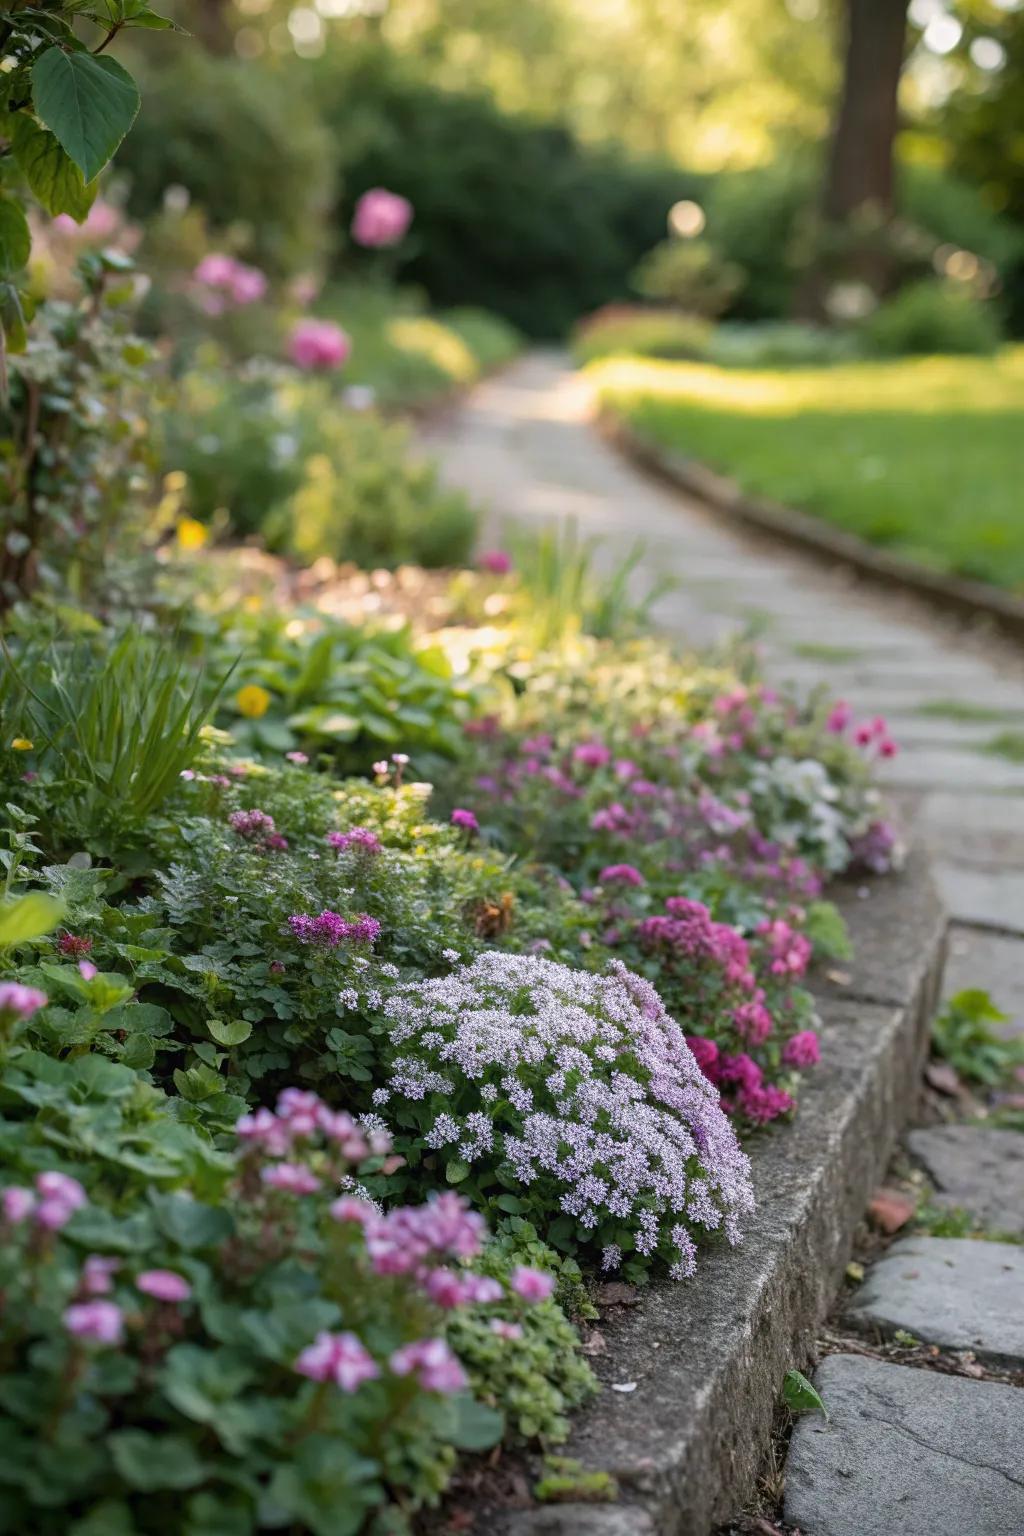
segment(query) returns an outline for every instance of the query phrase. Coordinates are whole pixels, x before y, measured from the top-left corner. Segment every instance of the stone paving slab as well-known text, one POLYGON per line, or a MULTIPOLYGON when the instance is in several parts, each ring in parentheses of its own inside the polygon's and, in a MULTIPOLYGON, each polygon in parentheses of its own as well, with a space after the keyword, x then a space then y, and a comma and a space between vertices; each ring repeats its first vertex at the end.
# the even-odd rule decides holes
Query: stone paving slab
POLYGON ((1024 795, 967 795, 945 791, 937 791, 923 795, 914 813, 915 830, 932 846, 942 850, 947 862, 981 865, 1006 865, 1011 869, 1024 868, 1024 795))
POLYGON ((1017 1536, 1024 1531, 1024 1392, 1013 1387, 879 1362, 856 1356, 830 1355, 813 1377, 831 1417, 805 1416, 796 1422, 786 1472, 784 1519, 804 1536, 1017 1536))
POLYGON ((898 1241, 872 1268, 845 1316, 848 1323, 860 1329, 888 1334, 901 1329, 923 1342, 954 1351, 971 1350, 981 1359, 1024 1368, 1024 1246, 983 1240, 911 1237, 898 1241))
POLYGON ((993 1027, 1007 1036, 1024 1033, 1024 940, 1003 934, 991 933, 954 925, 950 934, 943 993, 946 999, 965 989, 979 987, 987 991, 1007 1018, 1007 1024, 993 1027))
MULTIPOLYGON (((1020 1132, 983 1126, 951 1125, 913 1130, 906 1142, 914 1159, 922 1165, 933 1186, 938 1204, 967 1209, 991 1232, 1024 1234, 1024 1136, 1020 1132)), ((1024 1288, 1018 1306, 1024 1311, 1024 1288)))
POLYGON ((939 860, 932 869, 951 917, 956 922, 990 928, 1009 933, 1024 934, 1024 870, 1000 870, 976 869, 939 860))

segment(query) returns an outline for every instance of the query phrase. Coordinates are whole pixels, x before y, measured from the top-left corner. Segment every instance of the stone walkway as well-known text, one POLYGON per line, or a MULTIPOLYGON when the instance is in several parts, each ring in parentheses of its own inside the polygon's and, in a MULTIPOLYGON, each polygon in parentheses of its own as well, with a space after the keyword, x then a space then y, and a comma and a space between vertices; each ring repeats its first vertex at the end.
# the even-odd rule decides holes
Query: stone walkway
MULTIPOLYGON (((914 838, 927 844, 952 918, 947 995, 969 986, 986 988, 1010 1019, 1008 1029, 1024 1032, 1024 765, 992 751, 993 739, 1005 732, 1024 742, 1024 662, 1019 651, 941 619, 915 601, 858 585, 848 574, 734 527, 692 499, 649 480, 594 433, 587 384, 556 354, 534 353, 483 387, 426 435, 445 476, 489 511, 488 540, 499 545, 508 530, 573 517, 582 536, 602 539, 598 562, 613 569, 639 539, 646 548, 638 584, 670 573, 679 587, 653 609, 658 625, 698 645, 718 641, 743 628, 755 628, 769 676, 805 687, 822 684, 862 715, 885 714, 901 750, 882 775, 914 838)), ((1024 1389, 839 1353, 825 1358, 815 1377, 831 1416, 798 1421, 786 1473, 785 1520, 808 1536, 1007 1536, 1024 1532, 1024 1389)), ((1007 1370, 1024 1372, 1024 1249, 1014 1243, 911 1236, 898 1241, 870 1271, 844 1322, 878 1338, 901 1332, 1007 1370)), ((907 1148, 936 1189, 936 1202, 964 1208, 1001 1239, 1024 1231, 1024 1141, 1017 1133, 953 1126, 911 1133, 907 1148)))

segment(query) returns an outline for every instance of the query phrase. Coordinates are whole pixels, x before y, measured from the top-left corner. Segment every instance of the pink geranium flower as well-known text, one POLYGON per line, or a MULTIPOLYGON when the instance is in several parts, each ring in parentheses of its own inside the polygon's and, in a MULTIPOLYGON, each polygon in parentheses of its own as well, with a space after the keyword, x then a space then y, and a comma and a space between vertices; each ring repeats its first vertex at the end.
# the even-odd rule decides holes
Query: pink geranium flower
POLYGON ((120 1308, 114 1303, 99 1299, 70 1305, 64 1312, 63 1319, 66 1328, 74 1337, 107 1345, 119 1345, 123 1338, 123 1315, 120 1308))
POLYGON ((184 1302, 192 1295, 192 1288, 188 1281, 180 1274, 172 1270, 155 1269, 142 1272, 137 1276, 135 1284, 139 1291, 156 1299, 170 1303, 184 1302))
POLYGON ((519 1266, 513 1271, 510 1282, 512 1290, 524 1300, 532 1303, 546 1300, 553 1294, 555 1287, 555 1280, 552 1275, 527 1266, 519 1266))
POLYGON ((368 248, 385 248, 398 244, 406 234, 413 217, 413 207, 409 199, 377 186, 365 192, 357 202, 351 228, 352 237, 359 244, 368 248))
POLYGON ((326 320, 309 319, 298 322, 292 330, 288 345, 291 361, 303 371, 330 371, 340 368, 347 360, 351 352, 351 341, 347 333, 334 323, 326 320))
POLYGON ((379 1376, 381 1370, 355 1334, 348 1332, 334 1334, 321 1330, 312 1344, 306 1347, 297 1358, 294 1365, 296 1372, 318 1382, 332 1382, 346 1393, 354 1393, 363 1382, 379 1376))

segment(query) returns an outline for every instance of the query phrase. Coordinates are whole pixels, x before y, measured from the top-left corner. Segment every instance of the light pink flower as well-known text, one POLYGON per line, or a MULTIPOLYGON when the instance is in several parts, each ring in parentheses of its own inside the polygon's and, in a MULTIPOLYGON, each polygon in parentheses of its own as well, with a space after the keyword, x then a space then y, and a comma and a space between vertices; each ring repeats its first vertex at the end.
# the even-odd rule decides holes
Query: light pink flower
POLYGON ((321 1330, 312 1344, 306 1347, 297 1358, 294 1365, 296 1372, 318 1382, 333 1381, 343 1392, 352 1393, 365 1381, 375 1378, 380 1374, 379 1367, 357 1337, 351 1332, 336 1334, 321 1330))
POLYGON ((104 1300, 96 1299, 86 1302, 73 1304, 66 1309, 63 1315, 64 1325, 71 1334, 78 1338, 108 1345, 121 1344, 123 1337, 123 1313, 116 1304, 104 1300))
POLYGON ((83 1265, 80 1282, 82 1290, 89 1296, 94 1297, 109 1294, 112 1289, 112 1277, 120 1267, 120 1259, 93 1254, 87 1257, 83 1265))
POLYGON ((192 1295, 192 1287, 184 1277, 175 1271, 162 1269, 154 1269, 142 1272, 137 1277, 135 1283, 138 1290, 159 1300, 171 1303, 186 1301, 192 1295))
POLYGON ((392 1371, 399 1376, 415 1373, 423 1389, 448 1395, 464 1390, 468 1384, 466 1373, 444 1339, 435 1338, 416 1341, 397 1350, 392 1354, 390 1362, 392 1371))
POLYGON ((36 1176, 35 1184, 40 1200, 35 1209, 34 1218, 37 1224, 48 1230, 60 1230, 87 1201, 86 1193, 79 1181, 70 1176, 54 1171, 47 1171, 36 1176))
POLYGON ((297 1195, 314 1194, 320 1187, 320 1181, 306 1165, 283 1162, 279 1162, 264 1168, 261 1173, 262 1181, 269 1187, 297 1195))
POLYGON ((510 1341, 521 1339, 523 1335, 522 1325, 500 1319, 491 1319, 490 1328, 493 1333, 503 1340, 510 1341))
POLYGON ((95 978, 98 973, 97 967, 93 962, 83 959, 78 962, 78 969, 81 976, 85 981, 90 981, 95 978))
POLYGON ((7 1014, 17 1018, 26 1019, 47 1003, 48 999, 46 994, 40 990, 17 982, 0 983, 0 1014, 7 1014))
POLYGON ((506 575, 511 571, 513 562, 511 556, 504 550, 490 550, 480 554, 477 561, 478 567, 482 570, 493 575, 506 575))
POLYGON ((0 1210, 6 1223, 16 1225, 26 1220, 35 1207, 36 1197, 30 1190, 16 1185, 4 1189, 0 1195, 0 1210))
POLYGON ((413 218, 413 207, 409 200, 384 188, 376 187, 364 192, 357 202, 351 228, 352 237, 359 244, 368 248, 390 247, 399 243, 406 233, 413 218))
POLYGON ((519 1266, 513 1271, 510 1282, 512 1290, 524 1300, 532 1303, 546 1300, 553 1294, 555 1287, 555 1280, 552 1275, 526 1266, 519 1266))

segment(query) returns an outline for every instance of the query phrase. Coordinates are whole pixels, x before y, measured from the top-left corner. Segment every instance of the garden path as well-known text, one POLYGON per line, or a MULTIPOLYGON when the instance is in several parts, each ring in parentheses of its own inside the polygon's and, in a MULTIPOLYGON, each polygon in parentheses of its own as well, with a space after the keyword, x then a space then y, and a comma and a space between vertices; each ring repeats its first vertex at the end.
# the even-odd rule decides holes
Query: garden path
MULTIPOLYGON (((560 354, 536 351, 488 382, 424 434, 446 477, 488 510, 487 541, 500 545, 508 531, 574 517, 582 535, 603 540, 596 562, 613 568, 638 540, 645 545, 637 585, 671 574, 679 586, 656 604, 652 616, 661 628, 701 645, 753 628, 769 678, 808 687, 822 684, 862 715, 886 714, 901 751, 881 772, 915 839, 928 844, 952 921, 947 993, 982 986, 1024 1031, 1024 656, 994 636, 945 621, 918 601, 858 584, 851 574, 733 525, 694 499, 649 479, 596 434, 587 382, 560 354)), ((786 1516, 810 1536, 868 1536, 898 1528, 907 1536, 1024 1531, 1024 1484, 1015 1447, 1024 1441, 1024 1390, 842 1355, 825 1359, 818 1383, 832 1410, 831 1421, 801 1420, 788 1468, 786 1516)), ((1024 1249, 939 1238, 908 1238, 871 1271, 857 1306, 873 1329, 901 1329, 949 1348, 968 1348, 1006 1368, 1024 1369, 1024 1249)), ((1002 1234, 1019 1230, 1024 1210, 1024 1175, 1015 1132, 992 1143, 992 1132, 951 1127, 911 1150, 941 1192, 1002 1234), (1013 1219, 997 1219, 1016 1203, 1022 1207, 1013 1219)))

